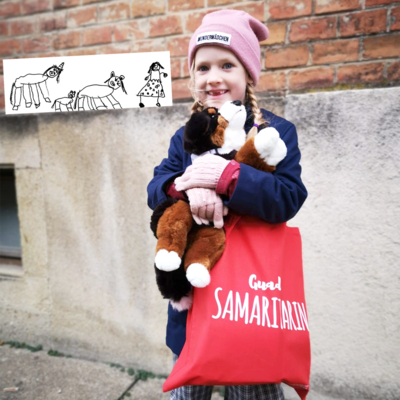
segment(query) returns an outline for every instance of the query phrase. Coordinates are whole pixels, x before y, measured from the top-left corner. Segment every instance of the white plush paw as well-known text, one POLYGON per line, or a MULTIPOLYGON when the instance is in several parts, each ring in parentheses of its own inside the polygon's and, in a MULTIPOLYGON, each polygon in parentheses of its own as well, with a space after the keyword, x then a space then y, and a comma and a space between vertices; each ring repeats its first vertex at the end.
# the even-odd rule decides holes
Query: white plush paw
POLYGON ((188 268, 186 272, 186 275, 188 280, 191 284, 192 286, 200 288, 206 287, 210 282, 210 274, 208 270, 207 270, 205 266, 199 263, 192 263, 188 268))
POLYGON ((182 297, 179 301, 176 302, 172 300, 170 300, 171 305, 173 308, 174 309, 180 312, 181 311, 187 310, 191 309, 193 302, 193 296, 191 291, 187 296, 182 297))
POLYGON ((170 252, 164 249, 160 249, 157 253, 155 257, 155 266, 160 270, 168 272, 173 271, 178 269, 181 263, 181 259, 175 251, 170 251, 170 252))
POLYGON ((254 145, 257 151, 263 159, 268 165, 275 166, 286 157, 287 149, 285 144, 282 139, 280 139, 278 131, 272 127, 268 127, 261 130, 255 137, 254 141, 254 145))

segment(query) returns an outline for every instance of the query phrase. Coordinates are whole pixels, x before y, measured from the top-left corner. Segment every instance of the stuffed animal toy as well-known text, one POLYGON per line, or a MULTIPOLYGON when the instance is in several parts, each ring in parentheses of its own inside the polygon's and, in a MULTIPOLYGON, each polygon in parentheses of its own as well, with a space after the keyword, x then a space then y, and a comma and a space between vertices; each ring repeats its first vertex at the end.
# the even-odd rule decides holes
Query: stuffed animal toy
MULTIPOLYGON (((183 200, 169 199, 156 207, 153 213, 151 221, 151 227, 157 239, 155 263, 156 279, 159 289, 164 298, 170 299, 172 306, 178 310, 190 309, 191 305, 191 286, 198 287, 206 287, 210 281, 210 271, 222 255, 225 245, 225 234, 223 229, 207 226, 200 226, 195 223, 192 217, 189 204, 183 200)), ((184 131, 184 149, 191 155, 192 159, 210 153, 219 155, 227 159, 232 159, 266 172, 273 172, 278 164, 286 155, 287 149, 275 128, 270 127, 263 129, 255 136, 246 139, 246 133, 243 127, 246 119, 246 110, 240 101, 226 102, 219 110, 213 107, 208 108, 201 112, 193 113, 186 125, 184 131)))

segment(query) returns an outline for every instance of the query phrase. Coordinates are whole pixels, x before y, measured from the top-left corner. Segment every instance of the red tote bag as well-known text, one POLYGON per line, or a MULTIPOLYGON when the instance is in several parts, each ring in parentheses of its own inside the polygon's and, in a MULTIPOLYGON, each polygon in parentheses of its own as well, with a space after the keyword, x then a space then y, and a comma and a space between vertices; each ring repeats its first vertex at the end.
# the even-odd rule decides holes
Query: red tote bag
POLYGON ((286 383, 296 390, 301 399, 305 399, 309 389, 310 361, 310 344, 308 322, 304 293, 300 234, 298 229, 289 227, 285 224, 271 225, 259 219, 231 214, 225 223, 226 237, 226 247, 222 256, 211 272, 211 283, 205 288, 195 288, 193 306, 189 312, 187 321, 186 342, 179 358, 163 387, 164 392, 186 385, 244 385, 274 383, 286 383))

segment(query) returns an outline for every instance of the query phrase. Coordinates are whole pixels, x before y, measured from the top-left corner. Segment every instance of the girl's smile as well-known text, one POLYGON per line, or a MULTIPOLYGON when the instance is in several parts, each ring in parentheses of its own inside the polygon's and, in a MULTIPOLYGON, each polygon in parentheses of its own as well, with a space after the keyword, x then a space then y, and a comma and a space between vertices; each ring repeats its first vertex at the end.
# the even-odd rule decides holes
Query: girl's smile
POLYGON ((219 108, 227 101, 239 100, 244 104, 247 83, 251 82, 246 70, 236 56, 229 50, 220 47, 212 46, 203 46, 197 50, 195 58, 195 88, 197 96, 206 107, 215 107, 219 108))

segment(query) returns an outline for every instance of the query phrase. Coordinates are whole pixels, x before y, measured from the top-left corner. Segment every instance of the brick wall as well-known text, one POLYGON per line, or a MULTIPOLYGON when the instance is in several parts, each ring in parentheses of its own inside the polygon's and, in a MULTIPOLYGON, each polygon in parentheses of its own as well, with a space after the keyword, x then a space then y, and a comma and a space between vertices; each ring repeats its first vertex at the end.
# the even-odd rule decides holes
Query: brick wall
MULTIPOLYGON (((188 77, 187 54, 188 41, 205 13, 224 8, 231 8, 245 10, 261 21, 266 23, 271 33, 270 39, 262 43, 262 73, 257 89, 261 92, 275 92, 281 94, 299 91, 361 87, 400 85, 400 2, 385 0, 277 0, 255 1, 207 0, 122 0, 110 1, 88 0, 0 0, 0 58, 11 58, 86 55, 169 50, 171 55, 174 100, 191 97, 187 88, 188 77)), ((0 109, 4 109, 4 89, 2 60, 0 66, 0 109)))

